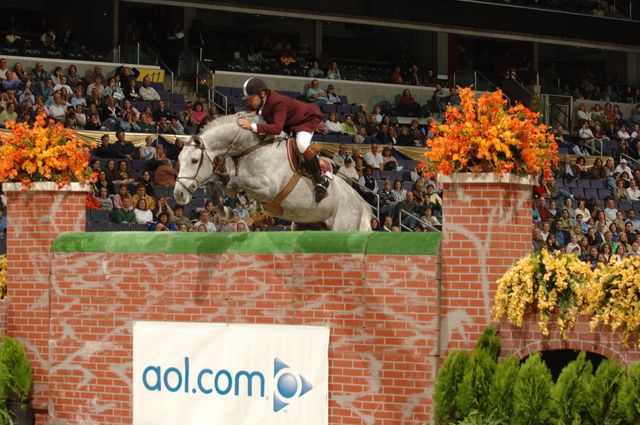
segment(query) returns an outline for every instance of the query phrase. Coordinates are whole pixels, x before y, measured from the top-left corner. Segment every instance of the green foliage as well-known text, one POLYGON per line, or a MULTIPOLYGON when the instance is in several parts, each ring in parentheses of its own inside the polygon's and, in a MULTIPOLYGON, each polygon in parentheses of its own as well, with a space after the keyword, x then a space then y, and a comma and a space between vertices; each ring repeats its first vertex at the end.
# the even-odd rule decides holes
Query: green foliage
POLYGON ((12 419, 12 415, 11 414, 4 404, 0 405, 0 425, 13 425, 12 419))
POLYGON ((457 404, 461 413, 465 417, 475 410, 484 415, 488 414, 488 396, 496 365, 495 359, 485 348, 479 348, 474 351, 466 367, 462 383, 459 387, 457 397, 457 404))
POLYGON ((581 418, 586 417, 587 404, 589 403, 587 391, 591 383, 593 370, 591 362, 586 360, 586 354, 581 351, 577 358, 564 367, 552 391, 552 405, 554 422, 559 425, 581 424, 581 418))
POLYGON ((435 405, 434 414, 436 422, 440 424, 449 424, 454 423, 461 418, 456 402, 459 384, 462 382, 465 369, 469 359, 468 353, 461 351, 453 351, 448 356, 439 372, 436 380, 434 402, 435 405))
POLYGON ((4 392, 7 400, 23 403, 30 401, 33 390, 33 379, 31 366, 24 351, 24 347, 16 340, 4 335, 3 342, 0 346, 0 387, 4 387, 4 392))
POLYGON ((496 367, 488 398, 488 410, 496 418, 503 420, 513 417, 513 388, 519 369, 519 363, 517 358, 509 357, 499 361, 496 367))
POLYGON ((542 360, 538 352, 529 356, 525 363, 520 367, 514 385, 513 392, 514 412, 511 423, 515 425, 544 425, 550 423, 550 410, 551 390, 553 385, 551 373, 542 360))
POLYGON ((618 410, 618 394, 625 377, 623 368, 614 361, 606 359, 599 366, 588 388, 588 398, 587 411, 589 420, 592 425, 617 425, 622 423, 618 410))
POLYGON ((481 413, 477 411, 473 411, 464 419, 458 422, 457 425, 506 425, 509 423, 500 419, 495 419, 494 414, 487 417, 481 413))
POLYGON ((640 363, 636 363, 628 368, 627 372, 620 389, 619 396, 619 410, 626 422, 630 424, 636 424, 640 423, 640 363))
POLYGON ((491 356, 495 359, 497 359, 500 353, 501 348, 500 339, 497 335, 497 330, 493 327, 487 327, 484 332, 480 337, 478 341, 476 346, 476 350, 481 349, 486 349, 491 356))

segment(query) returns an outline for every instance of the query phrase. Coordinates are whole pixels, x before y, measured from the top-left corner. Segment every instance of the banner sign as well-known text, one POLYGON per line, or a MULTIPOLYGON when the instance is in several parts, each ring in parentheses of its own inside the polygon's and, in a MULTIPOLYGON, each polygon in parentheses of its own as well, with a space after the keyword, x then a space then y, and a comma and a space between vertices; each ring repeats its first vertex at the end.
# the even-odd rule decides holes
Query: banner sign
POLYGON ((328 425, 328 363, 329 327, 305 326, 155 322, 140 321, 133 324, 133 425, 200 425, 207 424, 250 425, 328 425))
POLYGON ((149 77, 151 82, 158 83, 164 83, 165 79, 165 73, 164 69, 156 69, 142 68, 138 67, 136 68, 140 73, 136 79, 136 81, 142 82, 145 77, 149 77))

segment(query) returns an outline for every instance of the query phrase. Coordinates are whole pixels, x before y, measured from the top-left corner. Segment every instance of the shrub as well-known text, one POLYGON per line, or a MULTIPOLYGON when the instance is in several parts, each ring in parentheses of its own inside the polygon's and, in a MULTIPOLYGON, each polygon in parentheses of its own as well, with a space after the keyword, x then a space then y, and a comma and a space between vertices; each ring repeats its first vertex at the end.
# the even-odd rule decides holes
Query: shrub
POLYGON ((621 418, 618 409, 618 394, 621 386, 624 380, 624 370, 614 361, 606 359, 599 366, 588 388, 588 399, 587 410, 588 416, 592 425, 616 425, 621 423, 621 418))
POLYGON ((486 349, 493 359, 497 359, 500 353, 501 347, 500 343, 500 339, 497 335, 497 331, 495 327, 487 327, 479 339, 476 346, 476 350, 480 348, 486 349))
POLYGON ((30 401, 33 389, 32 369, 24 351, 24 347, 16 340, 4 335, 3 342, 0 346, 0 382, 4 388, 4 392, 8 401, 13 401, 21 403, 25 403, 30 401))
POLYGON ((636 363, 628 368, 627 372, 620 389, 619 398, 619 410, 626 423, 632 424, 636 424, 640 423, 640 363, 636 363))
POLYGON ((521 365, 514 384, 513 393, 514 412, 511 423, 515 425, 544 425, 549 423, 550 419, 550 406, 552 383, 552 377, 550 371, 542 361, 539 352, 529 356, 525 363, 521 365))
POLYGON ((496 367, 488 398, 488 411, 492 413, 494 417, 501 420, 505 420, 513 416, 513 391, 514 385, 519 369, 519 363, 517 358, 509 357, 499 361, 496 367))
POLYGON ((462 382, 459 386, 457 397, 457 404, 461 413, 465 417, 475 410, 484 415, 488 414, 488 399, 489 391, 495 370, 496 364, 495 358, 485 348, 480 348, 475 350, 465 368, 462 382))
POLYGON ((434 402, 435 405, 434 414, 436 422, 440 424, 449 424, 454 423, 461 418, 456 402, 458 390, 458 385, 462 382, 465 370, 468 360, 468 353, 461 351, 454 351, 450 353, 439 372, 436 380, 434 402))
POLYGON ((553 413, 557 423, 564 424, 580 423, 580 419, 586 415, 587 405, 589 401, 587 392, 592 378, 592 367, 591 362, 586 360, 586 356, 584 352, 580 352, 576 360, 569 363, 562 371, 552 391, 552 399, 553 413))

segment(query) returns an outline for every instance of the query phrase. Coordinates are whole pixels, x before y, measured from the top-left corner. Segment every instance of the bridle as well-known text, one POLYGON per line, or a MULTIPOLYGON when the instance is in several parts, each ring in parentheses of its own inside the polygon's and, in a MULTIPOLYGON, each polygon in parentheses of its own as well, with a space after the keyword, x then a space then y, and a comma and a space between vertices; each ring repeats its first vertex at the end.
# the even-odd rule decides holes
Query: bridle
MULTIPOLYGON (((188 192, 192 195, 196 191, 199 186, 203 185, 206 181, 200 182, 197 178, 199 172, 204 162, 205 158, 211 163, 215 171, 215 162, 208 153, 204 144, 198 135, 194 135, 191 140, 184 145, 194 147, 201 151, 201 155, 193 177, 188 177, 184 176, 176 178, 176 183, 183 187, 188 192), (192 181, 191 185, 188 186, 180 180, 183 179, 187 179, 192 181), (194 139, 197 143, 193 143, 194 139)), ((273 142, 274 138, 265 138, 260 143, 253 145, 236 155, 231 156, 235 165, 237 175, 238 162, 241 158, 273 142)), ((236 145, 242 134, 242 130, 239 130, 225 152, 217 157, 227 158, 229 153, 236 148, 236 145)), ((245 118, 245 114, 239 113, 237 118, 245 118)))
POLYGON ((204 163, 205 157, 214 167, 215 165, 213 159, 209 155, 206 149, 204 143, 200 139, 198 135, 194 135, 192 139, 197 141, 199 143, 195 143, 190 141, 184 145, 187 146, 194 147, 200 150, 201 154, 199 159, 198 164, 193 177, 180 176, 176 178, 176 183, 183 187, 184 189, 192 195, 196 191, 198 187, 204 184, 205 182, 200 182, 197 177, 201 168, 204 163), (188 186, 181 181, 181 179, 188 179, 193 182, 188 186))

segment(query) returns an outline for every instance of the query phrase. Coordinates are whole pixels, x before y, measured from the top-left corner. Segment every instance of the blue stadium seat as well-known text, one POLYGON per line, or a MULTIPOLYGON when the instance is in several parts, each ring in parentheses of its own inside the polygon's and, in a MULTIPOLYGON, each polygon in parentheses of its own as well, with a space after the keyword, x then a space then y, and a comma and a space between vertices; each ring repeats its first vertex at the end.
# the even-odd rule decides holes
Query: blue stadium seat
POLYGON ((618 203, 618 209, 626 212, 627 211, 631 209, 632 209, 632 201, 628 200, 619 200, 618 203))
POLYGON ((353 138, 351 135, 341 134, 339 135, 338 136, 338 142, 342 144, 349 144, 353 143, 353 138))
POLYGON ((580 188, 591 188, 591 180, 587 179, 579 179, 577 182, 577 186, 580 188))
POLYGON ((591 187, 595 189, 603 189, 605 188, 605 184, 604 180, 599 179, 595 179, 591 181, 591 187))
POLYGON ((131 229, 131 225, 127 223, 111 223, 110 226, 111 231, 130 231, 131 229))
POLYGON ((110 212, 106 210, 92 210, 91 213, 91 223, 94 224, 99 223, 103 224, 105 223, 109 223, 110 219, 110 212))
POLYGON ((338 143, 338 138, 337 134, 327 134, 323 136, 323 138, 324 142, 331 143, 338 143))
POLYGON ((636 212, 640 212, 640 201, 633 201, 632 203, 632 207, 636 212))
POLYGON ((603 200, 610 196, 611 196, 612 193, 610 189, 605 188, 603 189, 598 189, 598 199, 603 200))
POLYGON ((572 195, 577 198, 584 198, 585 194, 584 193, 584 189, 582 188, 574 187, 569 189, 572 195))
POLYGON ((337 112, 337 110, 336 105, 332 104, 328 104, 324 103, 325 104, 320 104, 320 108, 323 113, 337 112))
POLYGON ((584 190, 584 194, 586 199, 598 199, 598 193, 596 189, 590 188, 585 188, 584 190))
POLYGON ((323 135, 318 133, 314 133, 312 137, 312 141, 321 142, 323 141, 323 135))

